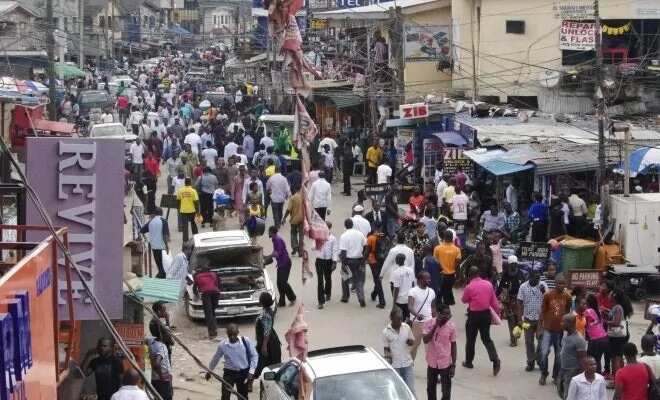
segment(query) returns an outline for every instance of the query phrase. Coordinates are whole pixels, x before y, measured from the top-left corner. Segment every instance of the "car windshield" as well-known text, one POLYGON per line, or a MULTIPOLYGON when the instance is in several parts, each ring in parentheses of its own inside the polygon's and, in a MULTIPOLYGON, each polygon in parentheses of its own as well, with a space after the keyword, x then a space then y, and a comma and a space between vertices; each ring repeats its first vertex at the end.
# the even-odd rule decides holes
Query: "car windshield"
POLYGON ((104 92, 89 92, 81 94, 81 103, 102 103, 107 101, 107 94, 104 92))
POLYGON ((118 136, 124 136, 124 130, 119 126, 97 126, 92 128, 92 132, 91 133, 92 137, 97 137, 97 138, 101 137, 118 136))
POLYGON ((413 400, 407 389, 404 382, 397 376, 395 371, 388 369, 368 371, 343 375, 330 376, 321 378, 315 380, 314 395, 314 400, 351 400, 355 399, 366 400, 413 400))

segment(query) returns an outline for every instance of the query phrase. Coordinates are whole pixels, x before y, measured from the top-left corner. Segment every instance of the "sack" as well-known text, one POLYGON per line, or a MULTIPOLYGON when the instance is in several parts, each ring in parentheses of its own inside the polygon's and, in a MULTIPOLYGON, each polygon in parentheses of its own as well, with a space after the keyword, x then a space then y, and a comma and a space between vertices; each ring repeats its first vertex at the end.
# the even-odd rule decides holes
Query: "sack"
POLYGON ((502 323, 502 321, 498 313, 491 307, 489 307, 490 312, 491 316, 491 324, 494 325, 501 325, 502 323))

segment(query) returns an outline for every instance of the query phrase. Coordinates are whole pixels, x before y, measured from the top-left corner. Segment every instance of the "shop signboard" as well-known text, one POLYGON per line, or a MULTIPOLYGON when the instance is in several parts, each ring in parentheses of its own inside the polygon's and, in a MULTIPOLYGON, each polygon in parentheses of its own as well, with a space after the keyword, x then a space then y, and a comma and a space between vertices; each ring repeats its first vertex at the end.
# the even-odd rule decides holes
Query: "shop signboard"
POLYGON ((579 20, 592 19, 594 18, 594 4, 593 0, 555 0, 553 6, 555 18, 564 20, 565 19, 579 20))
POLYGON ((540 261, 547 260, 550 255, 550 248, 548 244, 544 242, 519 242, 518 257, 522 260, 529 260, 540 261))
POLYGON ((573 288, 579 286, 589 290, 598 290, 602 279, 602 275, 599 270, 581 269, 573 269, 568 271, 568 283, 569 287, 573 288))
POLYGON ((595 23, 591 22, 585 22, 565 20, 561 23, 560 31, 559 48, 562 50, 570 50, 583 51, 594 50, 595 46, 596 30, 595 23))
MULTIPOLYGON (((122 304, 123 243, 124 157, 125 145, 123 140, 115 139, 48 138, 36 137, 27 139, 27 151, 26 168, 28 179, 37 192, 55 226, 66 226, 69 231, 69 249, 86 282, 111 318, 122 318, 122 304)), ((93 320, 99 318, 79 277, 74 272, 71 290, 76 320, 93 320)), ((66 288, 64 277, 64 258, 61 254, 58 261, 60 268, 58 291, 59 314, 61 319, 68 319, 68 310, 65 306, 66 288)), ((34 204, 29 201, 27 211, 27 223, 37 225, 44 224, 34 204)), ((44 235, 32 234, 28 239, 35 241, 42 240, 44 235)))
POLYGON ((411 104, 404 104, 399 106, 399 114, 401 119, 405 119, 424 118, 428 117, 428 105, 425 103, 415 103, 411 104))
POLYGON ((474 175, 474 167, 472 161, 462 155, 462 149, 452 148, 445 148, 446 152, 445 157, 443 163, 443 176, 450 177, 455 175, 460 167, 466 175, 473 177, 474 175), (452 154, 456 154, 456 157, 447 157, 452 154), (450 151, 452 150, 458 150, 456 151, 450 151))
POLYGON ((55 293, 54 270, 54 251, 52 242, 44 242, 10 269, 0 280, 0 371, 0 400, 21 399, 57 399, 55 332, 53 305, 55 293))
POLYGON ((405 34, 404 51, 406 61, 449 61, 450 55, 450 44, 449 35, 450 27, 446 25, 428 25, 422 26, 416 24, 405 26, 405 34))

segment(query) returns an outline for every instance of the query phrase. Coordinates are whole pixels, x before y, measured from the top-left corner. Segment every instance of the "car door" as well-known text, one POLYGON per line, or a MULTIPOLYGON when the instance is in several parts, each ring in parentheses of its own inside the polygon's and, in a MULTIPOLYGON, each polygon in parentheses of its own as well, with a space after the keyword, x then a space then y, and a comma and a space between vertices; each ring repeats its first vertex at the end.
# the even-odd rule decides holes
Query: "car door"
POLYGON ((265 400, 295 400, 298 398, 299 380, 299 369, 300 367, 298 363, 294 361, 289 361, 280 368, 275 376, 274 383, 266 392, 266 396, 265 400))

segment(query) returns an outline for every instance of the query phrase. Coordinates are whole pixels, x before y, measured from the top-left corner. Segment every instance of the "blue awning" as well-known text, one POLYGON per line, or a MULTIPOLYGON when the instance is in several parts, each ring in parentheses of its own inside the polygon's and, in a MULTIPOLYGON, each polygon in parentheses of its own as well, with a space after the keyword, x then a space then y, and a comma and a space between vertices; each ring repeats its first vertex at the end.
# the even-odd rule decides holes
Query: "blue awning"
POLYGON ((522 171, 533 169, 535 166, 532 164, 527 164, 523 165, 512 163, 507 162, 499 160, 493 160, 489 161, 482 162, 478 164, 487 170, 491 173, 496 176, 500 176, 507 175, 515 173, 522 171))
POLYGON ((434 136, 438 138, 442 141, 444 145, 451 145, 459 147, 463 146, 467 144, 467 140, 463 136, 456 132, 450 131, 442 132, 433 133, 434 136))
POLYGON ((182 35, 190 35, 191 33, 187 30, 178 25, 173 25, 172 27, 168 28, 166 32, 171 34, 182 35))

